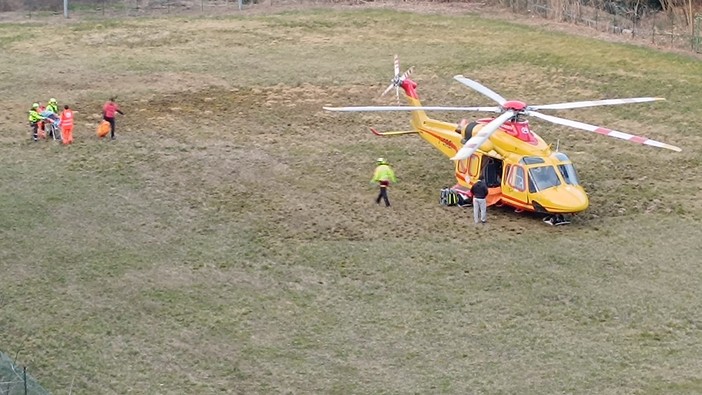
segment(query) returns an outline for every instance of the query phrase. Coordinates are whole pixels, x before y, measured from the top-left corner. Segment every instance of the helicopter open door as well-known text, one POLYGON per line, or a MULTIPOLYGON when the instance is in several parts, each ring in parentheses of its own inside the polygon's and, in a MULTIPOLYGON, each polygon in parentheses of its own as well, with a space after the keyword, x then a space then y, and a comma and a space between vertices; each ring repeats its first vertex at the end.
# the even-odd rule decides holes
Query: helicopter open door
POLYGON ((482 171, 482 175, 483 175, 488 188, 494 188, 501 187, 501 183, 503 170, 503 160, 492 157, 491 156, 483 155, 482 171))
POLYGON ((487 155, 482 155, 481 174, 483 177, 488 188, 487 205, 490 206, 499 203, 502 199, 502 184, 503 160, 487 155))

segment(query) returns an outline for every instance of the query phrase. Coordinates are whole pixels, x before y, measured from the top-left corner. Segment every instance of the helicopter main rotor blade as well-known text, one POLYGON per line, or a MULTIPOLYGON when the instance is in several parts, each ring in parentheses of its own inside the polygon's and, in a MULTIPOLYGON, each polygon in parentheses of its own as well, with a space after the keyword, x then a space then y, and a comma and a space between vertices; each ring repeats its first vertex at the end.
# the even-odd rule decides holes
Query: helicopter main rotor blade
POLYGON ((490 98, 502 106, 507 100, 500 95, 490 89, 479 83, 473 80, 467 78, 462 75, 457 75, 453 78, 461 83, 490 98))
POLYGON ((569 109, 602 106, 613 105, 659 101, 666 100, 665 98, 649 97, 643 97, 639 98, 612 99, 604 100, 584 101, 554 104, 530 106, 527 108, 530 110, 539 110, 552 109, 556 110, 561 109, 569 109))
POLYGON ((394 87, 396 88, 395 82, 391 82, 385 90, 380 95, 381 97, 387 95, 388 92, 394 87))
POLYGON ((502 110, 498 107, 461 107, 439 106, 364 106, 342 107, 325 107, 322 108, 328 111, 343 112, 377 112, 400 111, 415 111, 419 110, 434 111, 468 111, 491 112, 499 112, 502 110))
POLYGON ((405 79, 411 75, 413 71, 414 67, 415 66, 413 66, 406 70, 400 78, 401 81, 405 79))
POLYGON ((567 126, 600 134, 625 140, 631 141, 637 143, 680 152, 681 148, 641 136, 633 135, 584 123, 544 114, 534 111, 528 111, 526 114, 557 124, 567 126))
POLYGON ((399 57, 396 53, 396 55, 394 55, 394 77, 398 77, 400 74, 400 68, 399 57))
POLYGON ((381 97, 386 95, 393 87, 396 87, 395 82, 394 84, 394 80, 383 92, 381 95, 381 97))
POLYGON ((451 160, 462 160, 469 157, 503 124, 508 120, 517 114, 514 110, 509 110, 482 127, 476 135, 471 137, 456 154, 451 160))

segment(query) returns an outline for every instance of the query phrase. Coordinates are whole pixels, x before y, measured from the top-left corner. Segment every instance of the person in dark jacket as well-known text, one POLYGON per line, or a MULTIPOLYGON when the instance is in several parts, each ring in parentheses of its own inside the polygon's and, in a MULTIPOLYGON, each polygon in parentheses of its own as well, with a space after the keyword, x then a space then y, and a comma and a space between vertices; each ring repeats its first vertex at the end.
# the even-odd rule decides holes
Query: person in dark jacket
POLYGON ((109 122, 110 126, 110 131, 111 139, 114 140, 115 138, 115 117, 116 113, 123 115, 125 114, 120 110, 119 106, 115 102, 115 98, 113 97, 103 105, 103 119, 108 122, 109 122))
POLYGON ((486 210, 487 206, 486 204, 486 200, 488 193, 488 189, 483 176, 481 175, 479 179, 470 189, 473 200, 474 221, 476 224, 481 223, 486 223, 487 219, 487 215, 486 210))

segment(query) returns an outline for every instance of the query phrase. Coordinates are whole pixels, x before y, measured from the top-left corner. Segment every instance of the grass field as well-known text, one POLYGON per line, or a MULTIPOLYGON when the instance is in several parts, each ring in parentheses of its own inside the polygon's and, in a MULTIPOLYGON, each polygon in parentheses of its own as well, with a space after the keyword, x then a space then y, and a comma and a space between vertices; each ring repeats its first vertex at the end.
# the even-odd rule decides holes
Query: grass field
MULTIPOLYGON (((197 17, 6 23, 0 26, 0 89, 3 106, 0 127, 0 348, 14 357, 55 394, 364 393, 685 394, 702 392, 702 202, 702 63, 693 58, 463 14, 439 15, 375 9, 313 10, 197 17), (407 128, 403 114, 333 114, 322 111, 322 105, 393 104, 394 98, 378 98, 390 79, 395 52, 405 66, 413 65, 420 95, 426 105, 493 105, 450 78, 462 72, 506 96, 536 104, 617 97, 664 96, 667 102, 563 112, 558 115, 647 136, 684 148, 678 154, 534 121, 535 130, 573 157, 591 201, 591 208, 566 227, 550 228, 533 218, 497 208, 489 210, 490 224, 474 228, 468 210, 438 206, 438 190, 453 182, 452 164, 427 144, 412 135, 382 140, 367 132, 368 125, 387 130, 407 128), (76 144, 65 148, 49 142, 31 143, 25 122, 29 103, 55 97, 77 110, 76 144), (392 209, 375 206, 370 177, 378 155, 392 161, 401 181, 391 191, 392 209), (103 101, 116 94, 126 116, 117 118, 117 141, 98 140, 94 133, 103 101)), ((454 113, 435 116, 454 122, 461 116, 454 113)))

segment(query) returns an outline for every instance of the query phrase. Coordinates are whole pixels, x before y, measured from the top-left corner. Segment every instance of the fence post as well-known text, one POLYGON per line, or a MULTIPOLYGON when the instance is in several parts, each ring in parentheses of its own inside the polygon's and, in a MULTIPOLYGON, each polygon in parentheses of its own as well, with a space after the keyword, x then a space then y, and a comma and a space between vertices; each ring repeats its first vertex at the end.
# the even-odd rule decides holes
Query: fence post
POLYGON ((24 366, 23 369, 23 373, 24 391, 24 395, 27 395, 28 393, 27 381, 26 366, 24 366))
POLYGON ((700 44, 702 39, 701 35, 702 31, 702 15, 697 15, 694 20, 694 26, 695 34, 693 39, 694 41, 694 51, 699 53, 700 51, 700 44))

